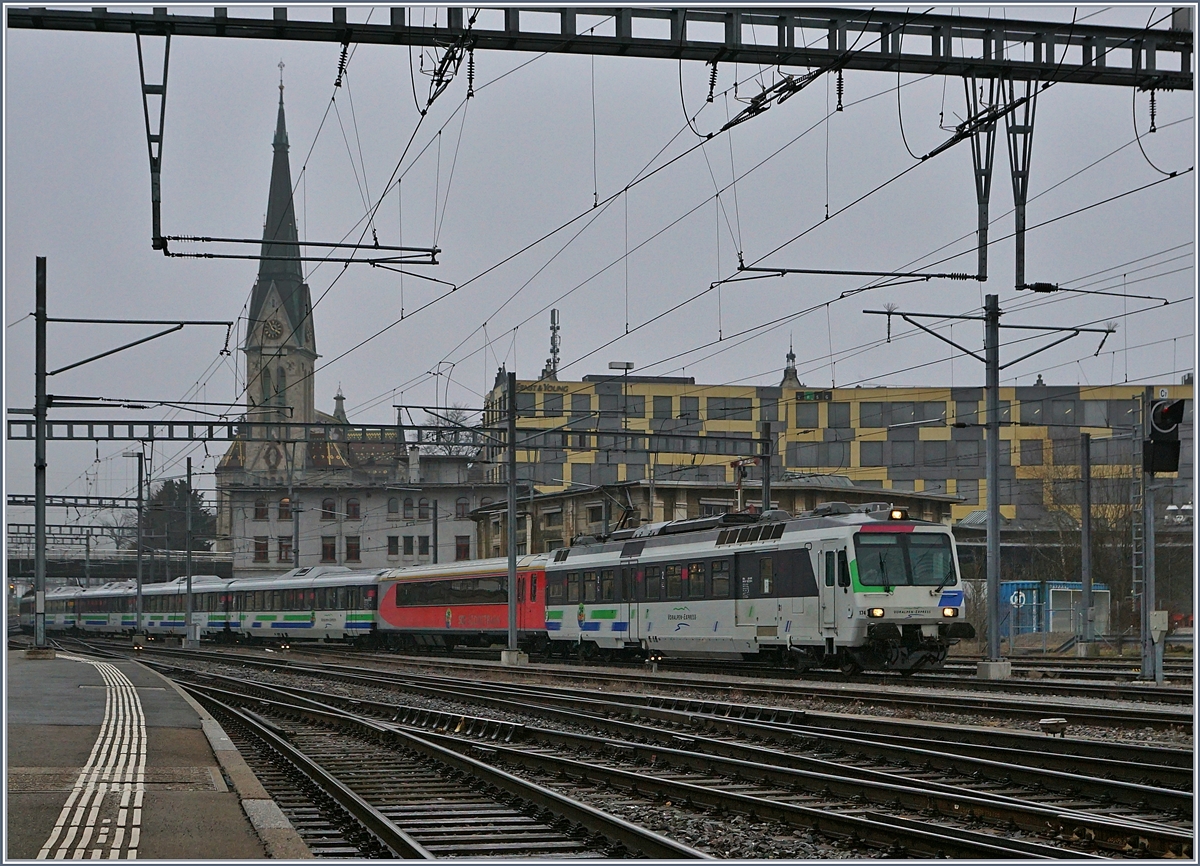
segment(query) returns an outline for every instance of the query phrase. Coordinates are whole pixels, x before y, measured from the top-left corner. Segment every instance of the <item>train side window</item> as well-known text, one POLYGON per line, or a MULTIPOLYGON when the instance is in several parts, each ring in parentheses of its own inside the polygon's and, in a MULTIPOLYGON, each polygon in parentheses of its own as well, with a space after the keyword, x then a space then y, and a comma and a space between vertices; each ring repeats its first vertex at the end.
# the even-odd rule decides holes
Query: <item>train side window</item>
POLYGON ((761 557, 759 561, 760 591, 762 595, 769 596, 772 592, 774 588, 773 557, 761 557))
POLYGON ((537 602, 538 586, 538 575, 534 573, 530 575, 529 582, 530 589, 529 596, 529 602, 537 602))
POLYGON ((580 576, 578 572, 573 572, 568 574, 567 579, 568 583, 567 588, 567 603, 579 603, 581 594, 580 585, 580 576))
POLYGON ((517 582, 518 591, 517 592, 517 597, 518 603, 524 601, 525 595, 526 579, 519 576, 517 582))
POLYGON ((645 571, 645 598, 649 601, 656 601, 661 599, 661 584, 662 568, 659 566, 648 566, 645 571))
POLYGON ((547 604, 553 604, 562 603, 565 593, 565 575, 547 575, 547 604))
POLYGON ((851 579, 846 550, 842 549, 837 553, 838 567, 838 585, 841 587, 851 587, 851 579))
POLYGON ((597 601, 597 576, 596 572, 588 571, 583 573, 583 601, 586 603, 593 603, 597 601))
POLYGON ((367 610, 376 610, 376 588, 373 586, 369 586, 364 588, 365 601, 364 605, 367 610))
POLYGON ((706 580, 706 570, 704 562, 694 562, 689 564, 686 573, 687 597, 693 599, 705 598, 706 580))
POLYGON ((600 600, 605 601, 614 601, 614 573, 612 569, 601 571, 600 600))
POLYGON ((682 566, 678 564, 667 565, 665 570, 666 582, 666 598, 669 600, 679 600, 683 598, 682 577, 682 566))
POLYGON ((825 555, 825 569, 824 582, 826 587, 833 587, 835 584, 835 553, 829 550, 825 555))
POLYGON ((622 567, 619 571, 619 600, 623 602, 629 602, 634 600, 633 592, 632 575, 635 569, 627 567, 622 567))
POLYGON ((712 564, 712 598, 729 598, 730 583, 729 564, 728 559, 721 561, 717 561, 712 564))

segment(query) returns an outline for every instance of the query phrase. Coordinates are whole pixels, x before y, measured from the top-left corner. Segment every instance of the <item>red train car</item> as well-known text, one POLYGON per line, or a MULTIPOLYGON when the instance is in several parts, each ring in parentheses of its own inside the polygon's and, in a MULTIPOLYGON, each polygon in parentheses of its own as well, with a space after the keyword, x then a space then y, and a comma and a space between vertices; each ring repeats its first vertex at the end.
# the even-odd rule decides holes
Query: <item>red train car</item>
MULTIPOLYGON (((507 559, 497 558, 389 570, 381 575, 377 613, 378 638, 390 645, 409 649, 419 647, 487 646, 506 643, 508 631, 507 559)), ((519 557, 517 565, 517 627, 520 646, 536 652, 545 645, 545 555, 519 557)))

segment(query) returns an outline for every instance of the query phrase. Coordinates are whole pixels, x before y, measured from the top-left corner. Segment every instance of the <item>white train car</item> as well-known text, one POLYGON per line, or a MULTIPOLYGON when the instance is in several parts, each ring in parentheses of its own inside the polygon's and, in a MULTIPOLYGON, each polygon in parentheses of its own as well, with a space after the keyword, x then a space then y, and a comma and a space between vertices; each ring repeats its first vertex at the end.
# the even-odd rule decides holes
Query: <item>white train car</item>
POLYGON ((356 640, 362 642, 372 639, 376 631, 376 612, 380 577, 387 569, 354 571, 337 565, 296 569, 279 576, 234 579, 226 588, 229 599, 228 618, 231 630, 238 638, 253 640, 356 640))
POLYGON ((905 512, 888 508, 856 512, 843 503, 830 503, 796 518, 776 510, 760 517, 736 514, 651 525, 616 533, 606 542, 584 543, 556 552, 547 567, 546 627, 554 647, 572 647, 582 656, 635 652, 652 657, 671 655, 761 657, 798 667, 839 666, 845 670, 880 669, 914 670, 942 665, 950 645, 975 633, 962 618, 963 596, 953 538, 947 526, 909 519, 905 512))

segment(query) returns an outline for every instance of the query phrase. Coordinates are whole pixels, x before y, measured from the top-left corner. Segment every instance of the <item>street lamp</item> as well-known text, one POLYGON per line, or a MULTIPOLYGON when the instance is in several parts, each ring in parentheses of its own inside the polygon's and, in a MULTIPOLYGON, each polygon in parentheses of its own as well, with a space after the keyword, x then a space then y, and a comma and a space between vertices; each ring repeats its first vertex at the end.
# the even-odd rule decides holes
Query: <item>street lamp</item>
POLYGON ((634 363, 626 361, 611 361, 608 365, 609 370, 618 370, 622 371, 623 380, 622 387, 622 429, 626 429, 627 409, 627 379, 629 371, 634 368, 634 363))

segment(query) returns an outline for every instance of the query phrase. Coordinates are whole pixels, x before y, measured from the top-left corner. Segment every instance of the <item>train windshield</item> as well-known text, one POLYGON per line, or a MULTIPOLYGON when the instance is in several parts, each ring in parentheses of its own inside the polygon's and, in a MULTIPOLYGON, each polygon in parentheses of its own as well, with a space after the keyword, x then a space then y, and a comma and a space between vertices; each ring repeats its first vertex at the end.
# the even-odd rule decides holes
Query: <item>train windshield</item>
POLYGON ((856 533, 854 538, 857 557, 858 580, 864 586, 890 587, 910 585, 925 586, 953 586, 956 582, 954 559, 949 537, 940 533, 856 533))

